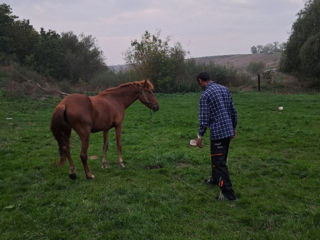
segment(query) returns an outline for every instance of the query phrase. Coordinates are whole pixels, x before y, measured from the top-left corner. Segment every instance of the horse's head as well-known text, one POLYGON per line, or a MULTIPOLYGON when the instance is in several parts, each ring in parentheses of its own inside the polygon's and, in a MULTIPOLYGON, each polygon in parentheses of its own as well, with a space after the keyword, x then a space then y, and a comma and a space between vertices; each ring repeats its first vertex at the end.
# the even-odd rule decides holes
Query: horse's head
POLYGON ((158 101, 152 92, 153 86, 149 80, 145 80, 143 85, 139 90, 139 97, 138 97, 141 102, 149 108, 153 110, 153 111, 157 111, 159 110, 159 106, 158 101))

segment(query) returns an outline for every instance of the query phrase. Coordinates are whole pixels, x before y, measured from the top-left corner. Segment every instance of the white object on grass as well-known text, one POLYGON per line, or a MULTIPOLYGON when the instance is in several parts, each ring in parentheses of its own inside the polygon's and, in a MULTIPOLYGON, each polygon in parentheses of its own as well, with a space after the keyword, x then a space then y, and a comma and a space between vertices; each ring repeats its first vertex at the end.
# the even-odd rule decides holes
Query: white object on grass
POLYGON ((197 144, 197 140, 193 139, 190 140, 190 145, 192 146, 196 146, 197 144))
POLYGON ((283 109, 283 106, 279 106, 278 109, 280 111, 284 110, 283 109))

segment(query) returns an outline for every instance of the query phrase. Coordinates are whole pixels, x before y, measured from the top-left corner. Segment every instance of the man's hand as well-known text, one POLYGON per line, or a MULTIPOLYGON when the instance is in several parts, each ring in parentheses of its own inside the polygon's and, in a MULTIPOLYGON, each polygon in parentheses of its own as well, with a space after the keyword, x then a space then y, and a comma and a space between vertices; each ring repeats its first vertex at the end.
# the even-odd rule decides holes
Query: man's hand
POLYGON ((235 129, 234 132, 234 136, 231 138, 235 138, 237 135, 237 133, 235 129))
POLYGON ((196 143, 196 145, 200 148, 202 148, 203 147, 202 142, 202 138, 198 137, 196 143))

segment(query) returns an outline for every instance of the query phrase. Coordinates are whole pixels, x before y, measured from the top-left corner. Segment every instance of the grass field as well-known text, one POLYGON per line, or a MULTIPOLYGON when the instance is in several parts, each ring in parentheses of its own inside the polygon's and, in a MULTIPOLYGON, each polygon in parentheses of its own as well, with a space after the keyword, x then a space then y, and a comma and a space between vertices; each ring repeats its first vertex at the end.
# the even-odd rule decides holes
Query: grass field
POLYGON ((41 101, 8 98, 0 94, 0 239, 140 239, 311 239, 319 239, 320 221, 320 143, 320 94, 306 95, 277 95, 269 93, 234 93, 233 98, 238 111, 238 136, 232 141, 229 156, 229 169, 238 201, 234 202, 215 201, 219 189, 204 184, 202 180, 210 175, 210 167, 208 131, 204 142, 206 146, 202 149, 188 146, 189 140, 197 135, 197 119, 199 94, 171 95, 158 95, 161 110, 151 116, 148 109, 137 101, 126 112, 123 131, 123 157, 127 167, 120 170, 117 160, 114 130, 111 131, 108 158, 111 168, 101 170, 102 146, 102 133, 92 134, 89 155, 100 157, 95 160, 89 160, 89 166, 96 178, 90 181, 86 179, 79 157, 80 143, 76 133, 72 134, 72 155, 76 165, 78 178, 74 181, 68 178, 68 164, 61 168, 55 166, 58 156, 58 147, 49 130, 51 114, 58 99, 49 99, 41 101), (162 168, 149 170, 146 166, 160 164, 162 168), (278 106, 284 106, 284 111, 278 111, 278 106))

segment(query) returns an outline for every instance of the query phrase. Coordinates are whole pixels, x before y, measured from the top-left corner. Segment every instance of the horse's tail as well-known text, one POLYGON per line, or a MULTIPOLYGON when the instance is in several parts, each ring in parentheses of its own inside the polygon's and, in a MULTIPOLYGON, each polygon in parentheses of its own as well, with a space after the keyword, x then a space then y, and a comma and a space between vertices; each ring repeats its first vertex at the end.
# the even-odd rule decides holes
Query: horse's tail
POLYGON ((60 161, 59 165, 61 166, 65 163, 66 157, 70 157, 69 140, 71 133, 71 127, 69 123, 68 122, 66 112, 66 105, 62 102, 56 106, 56 107, 52 116, 51 121, 51 130, 58 144, 59 148, 60 157, 60 161))

